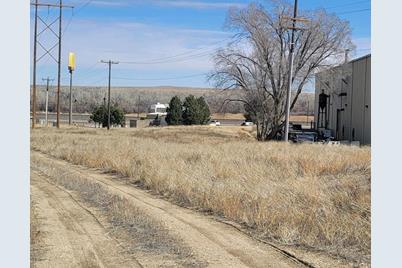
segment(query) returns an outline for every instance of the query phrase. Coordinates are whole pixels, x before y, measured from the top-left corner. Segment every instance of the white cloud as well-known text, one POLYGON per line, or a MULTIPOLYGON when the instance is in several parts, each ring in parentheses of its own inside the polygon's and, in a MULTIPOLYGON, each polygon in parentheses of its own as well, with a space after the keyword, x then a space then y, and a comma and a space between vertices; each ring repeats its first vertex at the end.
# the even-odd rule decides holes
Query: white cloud
MULTIPOLYGON (((101 60, 106 60, 110 59, 122 62, 149 62, 157 59, 166 58, 161 63, 155 64, 120 64, 113 67, 114 76, 135 78, 154 77, 175 77, 210 72, 214 66, 211 57, 211 53, 220 46, 224 45, 226 41, 231 35, 223 31, 167 27, 128 21, 112 21, 82 20, 74 19, 63 38, 62 66, 66 65, 68 52, 75 52, 77 59, 77 70, 74 75, 76 82, 82 84, 91 83, 100 79, 106 74, 106 67, 101 64, 91 67, 101 60), (181 55, 173 58, 168 58, 175 55, 181 55)), ((55 63, 51 60, 39 62, 39 75, 48 75, 49 70, 56 70, 55 63)), ((63 67, 63 80, 67 81, 68 76, 63 67)))

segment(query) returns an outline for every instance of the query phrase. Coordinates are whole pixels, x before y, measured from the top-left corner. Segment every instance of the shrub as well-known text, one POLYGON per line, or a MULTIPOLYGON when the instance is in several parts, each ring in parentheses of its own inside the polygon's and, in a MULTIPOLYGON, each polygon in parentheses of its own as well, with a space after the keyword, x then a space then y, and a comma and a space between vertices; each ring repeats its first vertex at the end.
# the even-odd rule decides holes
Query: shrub
POLYGON ((182 116, 183 110, 182 102, 178 96, 175 96, 170 100, 169 107, 167 110, 167 114, 166 119, 165 119, 168 125, 181 125, 183 120, 182 116))
MULTIPOLYGON (((95 108, 90 118, 93 122, 97 123, 102 124, 102 127, 107 127, 108 123, 108 111, 107 106, 103 105, 100 105, 95 108)), ((119 107, 115 106, 111 106, 110 109, 110 122, 112 126, 115 125, 124 125, 125 121, 125 119, 124 112, 119 107)))
POLYGON ((205 124, 209 121, 210 117, 210 113, 209 108, 203 97, 196 98, 192 95, 191 95, 187 97, 186 98, 183 104, 184 109, 183 112, 183 123, 186 125, 201 125, 205 124))

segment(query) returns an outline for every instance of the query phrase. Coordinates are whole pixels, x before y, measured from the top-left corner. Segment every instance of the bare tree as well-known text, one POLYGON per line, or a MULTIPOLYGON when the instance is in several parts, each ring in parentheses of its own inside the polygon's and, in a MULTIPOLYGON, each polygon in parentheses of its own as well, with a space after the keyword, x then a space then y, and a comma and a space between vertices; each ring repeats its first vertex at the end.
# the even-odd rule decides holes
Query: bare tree
MULTIPOLYGON (((230 28, 236 32, 234 39, 226 48, 222 49, 214 56, 215 69, 209 78, 215 81, 217 87, 228 89, 241 89, 243 93, 241 98, 227 98, 226 102, 238 101, 244 103, 246 110, 257 124, 257 140, 267 140, 275 138, 282 130, 284 123, 286 93, 289 71, 288 61, 291 38, 289 29, 292 6, 284 2, 277 1, 271 11, 260 5, 250 4, 246 9, 232 9, 228 15, 227 22, 230 28)), ((298 30, 295 35, 294 70, 292 78, 293 98, 291 102, 291 109, 293 108, 303 88, 315 72, 323 68, 334 65, 341 61, 344 50, 353 48, 350 36, 351 31, 348 22, 343 21, 333 14, 329 14, 322 10, 303 11, 298 14, 310 21, 304 24, 302 30, 298 30)))

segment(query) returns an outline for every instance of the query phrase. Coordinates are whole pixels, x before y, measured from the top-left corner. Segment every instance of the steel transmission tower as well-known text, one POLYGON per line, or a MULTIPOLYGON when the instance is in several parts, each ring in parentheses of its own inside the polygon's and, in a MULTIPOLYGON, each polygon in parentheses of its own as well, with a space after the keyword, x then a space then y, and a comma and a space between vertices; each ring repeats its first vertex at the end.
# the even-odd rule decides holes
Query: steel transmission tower
POLYGON ((35 128, 36 118, 36 74, 37 62, 38 62, 48 54, 58 65, 57 88, 57 127, 60 128, 60 94, 61 72, 61 52, 62 30, 62 12, 63 8, 75 8, 72 6, 62 5, 62 0, 59 0, 59 4, 41 3, 37 0, 30 4, 35 7, 34 32, 33 70, 33 86, 32 99, 32 128, 35 128), (49 23, 46 22, 38 13, 38 7, 59 8, 59 15, 56 19, 49 23), (52 46, 48 48, 37 39, 46 31, 50 31, 51 33, 55 35, 58 41, 52 46), (37 58, 37 44, 46 52, 38 58, 37 58), (38 34, 38 19, 45 27, 38 34), (57 58, 52 54, 52 50, 54 50, 58 45, 58 54, 57 58), (58 21, 58 33, 53 30, 52 27, 58 21))

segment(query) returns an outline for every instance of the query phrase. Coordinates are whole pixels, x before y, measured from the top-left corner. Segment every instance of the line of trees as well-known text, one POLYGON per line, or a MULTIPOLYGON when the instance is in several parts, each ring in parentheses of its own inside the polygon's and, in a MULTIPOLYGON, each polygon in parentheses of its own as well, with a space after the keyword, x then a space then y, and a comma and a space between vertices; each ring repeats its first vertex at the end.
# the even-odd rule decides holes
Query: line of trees
POLYGON ((210 111, 208 105, 203 97, 197 97, 190 95, 182 102, 178 96, 174 96, 169 103, 169 107, 167 110, 166 122, 170 125, 204 125, 208 123, 210 119, 210 111))

